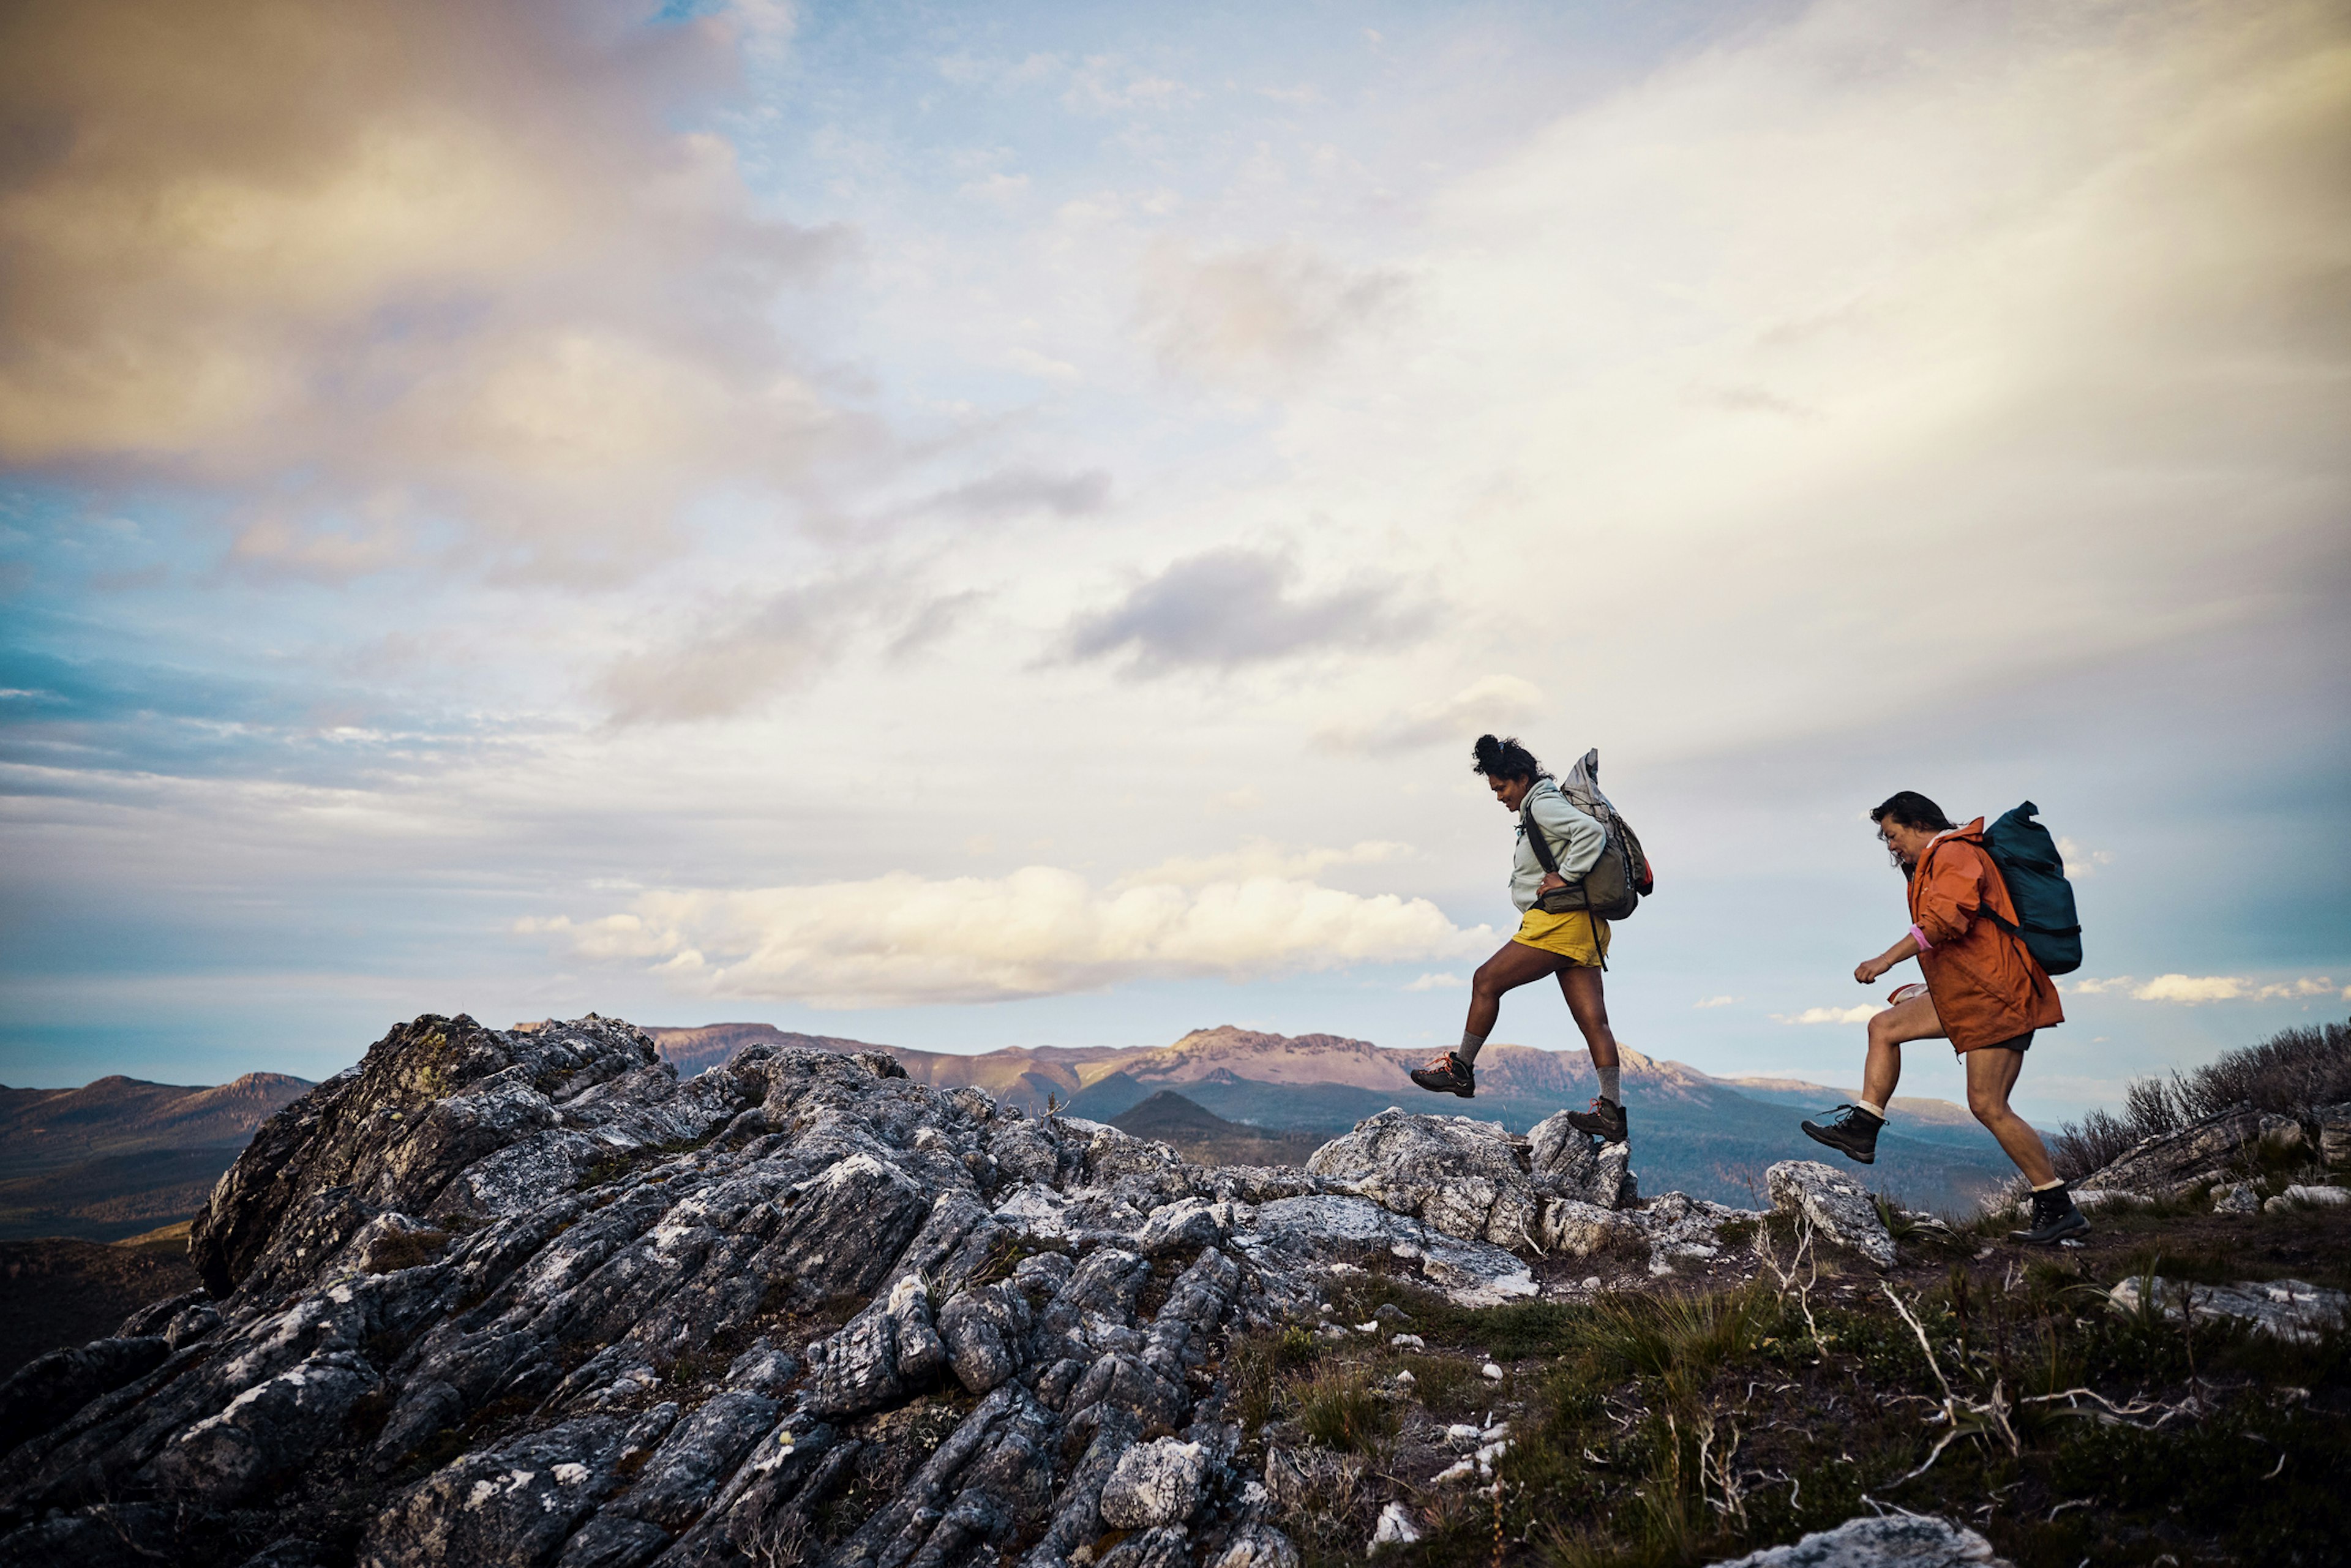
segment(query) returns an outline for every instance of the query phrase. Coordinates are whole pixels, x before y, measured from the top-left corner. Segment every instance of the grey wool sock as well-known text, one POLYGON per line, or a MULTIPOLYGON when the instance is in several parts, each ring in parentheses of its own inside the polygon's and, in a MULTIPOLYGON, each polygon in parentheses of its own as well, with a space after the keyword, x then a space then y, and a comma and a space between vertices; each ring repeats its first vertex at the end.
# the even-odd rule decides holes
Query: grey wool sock
POLYGON ((1620 1079, 1621 1075, 1621 1064, 1596 1067, 1601 1097, 1615 1104, 1622 1105, 1620 1079))
POLYGON ((1487 1037, 1465 1030, 1460 1043, 1453 1052, 1466 1064, 1474 1065, 1475 1060, 1487 1037))

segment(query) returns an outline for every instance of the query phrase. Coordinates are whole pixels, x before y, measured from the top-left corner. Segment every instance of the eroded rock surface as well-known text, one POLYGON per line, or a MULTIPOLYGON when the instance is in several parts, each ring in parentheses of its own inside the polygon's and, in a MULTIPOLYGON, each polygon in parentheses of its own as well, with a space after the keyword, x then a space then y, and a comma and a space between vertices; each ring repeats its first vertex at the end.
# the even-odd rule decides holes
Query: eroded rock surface
POLYGON ((1830 1531, 1807 1534, 1795 1543, 1765 1550, 1719 1564, 1717 1568, 2011 1568, 1980 1534, 1938 1518, 1910 1514, 1896 1514, 1852 1520, 1830 1531))
POLYGON ((2223 1179, 2241 1163, 2242 1151, 2263 1137, 2265 1122, 2279 1123, 2283 1118, 2264 1118, 2249 1104, 2241 1104, 2172 1132, 2147 1138, 2098 1171, 2074 1184, 2080 1187, 2134 1193, 2154 1197, 2173 1197, 2223 1179))
POLYGON ((1773 1165, 1766 1171, 1766 1189, 1778 1211, 1812 1224, 1821 1238, 1857 1253, 1880 1268, 1891 1268, 1896 1252, 1890 1233, 1870 1194, 1855 1180, 1818 1161, 1788 1161, 1773 1165))
POLYGON ((1204 1168, 1105 1125, 1000 1108, 984 1092, 915 1084, 889 1057, 758 1045, 684 1082, 632 1025, 594 1017, 520 1031, 430 1015, 392 1030, 360 1062, 273 1117, 219 1186, 193 1235, 208 1292, 145 1309, 113 1339, 44 1359, 0 1388, 0 1566, 162 1555, 192 1567, 409 1568, 447 1563, 600 1568, 799 1562, 829 1568, 941 1568, 967 1562, 1059 1568, 1084 1547, 1106 1568, 1295 1568, 1298 1556, 1231 1464, 1238 1444, 1217 1370, 1234 1332, 1310 1319, 1333 1270, 1376 1266, 1474 1305, 1532 1295, 1543 1256, 1622 1246, 1702 1258, 1733 1211, 1671 1194, 1635 1209, 1627 1155, 1546 1126, 1522 1140, 1489 1123, 1384 1113, 1295 1169, 1204 1168))
POLYGON ((2116 1310, 2132 1314, 2151 1309, 2177 1322, 2189 1316, 2204 1320, 2233 1319, 2249 1323, 2258 1332, 2294 1343, 2310 1343, 2346 1322, 2351 1301, 2345 1292, 2292 1280, 2214 1286, 2155 1277, 2128 1277, 2108 1292, 2116 1310))

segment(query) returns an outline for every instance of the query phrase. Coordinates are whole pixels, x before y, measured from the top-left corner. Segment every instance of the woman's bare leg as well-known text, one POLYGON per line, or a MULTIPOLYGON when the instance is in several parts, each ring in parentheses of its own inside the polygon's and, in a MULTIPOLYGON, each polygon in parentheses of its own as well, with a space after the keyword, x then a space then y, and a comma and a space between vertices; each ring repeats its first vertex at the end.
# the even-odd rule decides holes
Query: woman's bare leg
POLYGON ((1558 970, 1558 980, 1571 1014, 1585 1040, 1595 1068, 1612 1068, 1619 1065, 1617 1044, 1607 1017, 1602 974, 1600 968, 1572 964, 1558 970))
POLYGON ((1963 1053, 1969 1108, 1992 1134, 2032 1185, 2038 1188, 2056 1180, 2053 1167, 2039 1134, 2011 1109, 2007 1099, 2021 1071, 2024 1052, 2001 1049, 1980 1049, 1963 1053))
POLYGON ((1868 1021, 1867 1047, 1861 1098, 1883 1108, 1889 1103, 1899 1079, 1901 1064, 1900 1045, 1915 1040, 1947 1038, 1930 997, 1922 994, 1879 1011, 1868 1021))
POLYGON ((1473 977, 1471 1000, 1465 1027, 1467 1033, 1481 1038, 1490 1034, 1498 1019, 1500 998, 1506 992, 1542 977, 1568 960, 1513 940, 1508 942, 1479 967, 1473 977))

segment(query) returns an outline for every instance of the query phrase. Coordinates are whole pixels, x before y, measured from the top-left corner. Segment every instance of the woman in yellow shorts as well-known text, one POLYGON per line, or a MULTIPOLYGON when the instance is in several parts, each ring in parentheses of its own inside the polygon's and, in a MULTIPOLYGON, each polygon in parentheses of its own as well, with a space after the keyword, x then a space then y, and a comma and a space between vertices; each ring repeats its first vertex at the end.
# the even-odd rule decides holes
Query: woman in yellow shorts
POLYGON ((1597 862, 1606 840, 1601 824, 1571 802, 1530 751, 1515 738, 1485 735, 1476 742, 1473 770, 1485 777, 1499 804, 1517 817, 1525 806, 1551 852, 1557 872, 1546 872, 1520 821, 1511 879, 1511 897, 1523 915, 1518 933, 1477 971, 1462 1042, 1410 1076, 1424 1090, 1475 1097, 1474 1060, 1498 1019, 1503 993, 1555 974, 1569 1009, 1589 1048, 1602 1091, 1588 1112, 1570 1114, 1576 1128, 1613 1143, 1627 1140, 1627 1120, 1621 1098, 1619 1054, 1606 1013, 1601 965, 1610 941, 1609 925, 1583 910, 1552 915, 1535 906, 1541 894, 1584 874, 1597 862))

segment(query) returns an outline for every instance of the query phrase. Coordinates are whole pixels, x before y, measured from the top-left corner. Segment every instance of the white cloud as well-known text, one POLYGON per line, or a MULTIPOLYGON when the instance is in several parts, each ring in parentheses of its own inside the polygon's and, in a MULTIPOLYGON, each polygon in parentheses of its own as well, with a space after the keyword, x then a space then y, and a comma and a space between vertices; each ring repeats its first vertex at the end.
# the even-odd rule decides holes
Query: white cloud
POLYGON ((2195 977, 2175 973, 2159 976, 2129 992, 2136 1000, 2196 1005, 2215 1001, 2300 999, 2330 995, 2335 990, 2330 977, 2304 977, 2283 982, 2262 983, 2243 977, 2223 976, 2195 977))
POLYGON ((2127 990, 2134 983, 2132 976, 2122 976, 2105 978, 2067 979, 2057 982, 2063 989, 2082 995, 2097 995, 2127 990))
POLYGON ((2113 852, 2087 848, 2070 837, 2059 836, 2056 841, 2056 846, 2065 864, 2067 875, 2073 880, 2085 880, 2095 875, 2097 869, 2112 863, 2115 858, 2113 852))
POLYGON ((643 894, 632 910, 579 922, 567 916, 523 921, 517 929, 558 937, 580 957, 653 962, 653 973, 703 995, 799 1000, 821 1008, 982 1002, 1091 990, 1144 977, 1213 977, 1238 980, 1375 963, 1468 956, 1490 943, 1489 929, 1458 930, 1427 900, 1346 893, 1290 877, 1258 876, 1186 887, 1164 881, 1099 890, 1069 870, 1034 865, 998 879, 927 880, 902 873, 860 882, 734 891, 690 890, 643 894))
POLYGON ((1864 1004, 1847 1008, 1813 1007, 1792 1015, 1771 1014, 1775 1021, 1784 1024, 1800 1025, 1865 1023, 1881 1009, 1878 1006, 1864 1004))
POLYGON ((1421 975, 1404 988, 1406 991, 1418 992, 1459 988, 1467 983, 1462 977, 1454 974, 1432 972, 1421 975))
POLYGON ((1411 857, 1415 852, 1410 845, 1394 841, 1364 841, 1344 849, 1287 850, 1269 841, 1256 838, 1224 854, 1198 857, 1174 857, 1119 881, 1115 886, 1127 887, 1162 883, 1182 887, 1200 887, 1217 883, 1266 879, 1297 880, 1311 878, 1332 866, 1379 864, 1411 857))
POLYGON ((1449 743, 1466 750, 1470 740, 1484 730, 1503 731, 1520 725, 1542 712, 1543 692, 1532 683, 1517 675, 1497 674, 1483 677, 1448 697, 1362 719, 1329 724, 1315 731, 1315 744, 1332 751, 1385 755, 1449 743))
POLYGON ((1702 998, 1694 1003, 1694 1007, 1700 1009, 1719 1008, 1735 1004, 1744 998, 1729 995, 1719 995, 1712 997, 1702 998))

